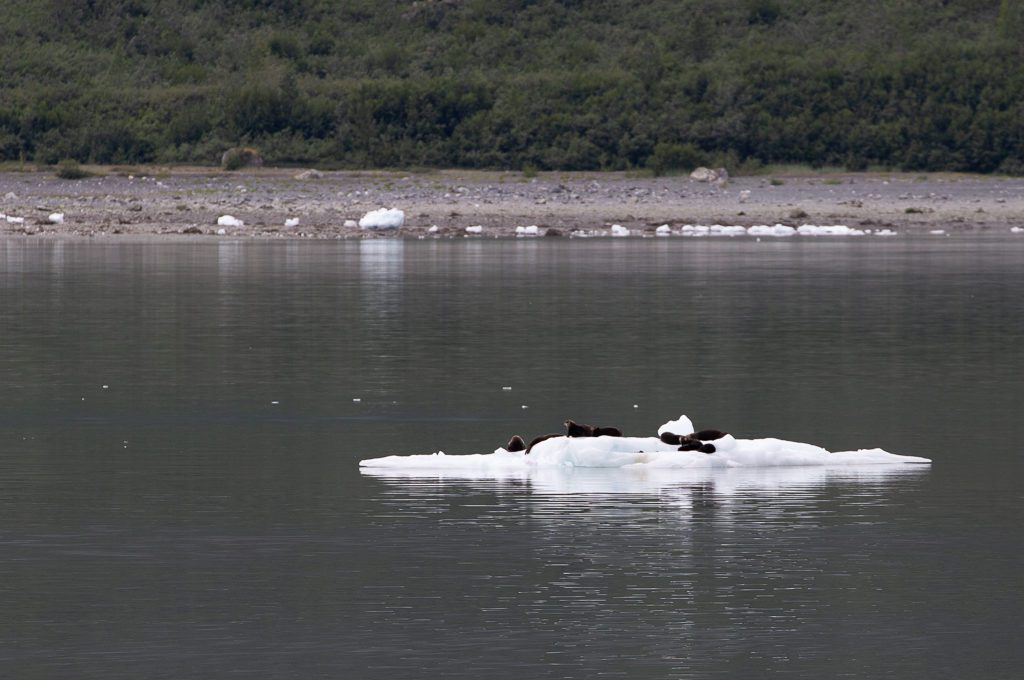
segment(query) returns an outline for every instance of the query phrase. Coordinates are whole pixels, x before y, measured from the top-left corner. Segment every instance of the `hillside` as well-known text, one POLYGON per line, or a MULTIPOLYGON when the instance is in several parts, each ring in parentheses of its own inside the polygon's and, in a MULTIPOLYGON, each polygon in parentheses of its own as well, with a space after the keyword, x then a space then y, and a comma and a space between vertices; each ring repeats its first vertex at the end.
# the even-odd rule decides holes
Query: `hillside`
POLYGON ((896 0, 869 4, 847 0, 653 0, 649 2, 556 0, 354 0, 341 3, 324 0, 8 0, 0 17, 0 159, 52 163, 65 157, 96 163, 175 162, 214 164, 228 146, 256 145, 269 162, 352 167, 452 167, 574 169, 687 168, 700 162, 750 170, 765 162, 1024 174, 1024 4, 1015 0, 896 0))

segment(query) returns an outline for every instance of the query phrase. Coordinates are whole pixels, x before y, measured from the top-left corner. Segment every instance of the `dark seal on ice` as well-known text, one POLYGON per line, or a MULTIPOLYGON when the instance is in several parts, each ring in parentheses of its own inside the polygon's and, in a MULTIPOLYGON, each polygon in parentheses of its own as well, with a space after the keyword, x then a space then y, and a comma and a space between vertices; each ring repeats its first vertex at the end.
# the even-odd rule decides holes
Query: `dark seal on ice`
POLYGON ((682 442, 682 436, 671 432, 665 431, 660 434, 660 440, 664 443, 670 445, 674 445, 679 446, 682 442))
POLYGON ((593 431, 593 437, 601 436, 622 437, 623 435, 622 431, 614 427, 595 427, 593 431))
POLYGON ((727 434, 718 430, 710 429, 708 430, 701 430, 690 435, 690 437, 704 441, 709 441, 723 438, 727 434))
POLYGON ((594 436, 594 427, 586 424, 578 424, 571 420, 566 420, 564 424, 567 430, 567 436, 572 437, 587 437, 594 436))
POLYGON ((525 451, 527 448, 526 444, 522 438, 518 435, 514 435, 505 446, 507 451, 512 452, 525 451))

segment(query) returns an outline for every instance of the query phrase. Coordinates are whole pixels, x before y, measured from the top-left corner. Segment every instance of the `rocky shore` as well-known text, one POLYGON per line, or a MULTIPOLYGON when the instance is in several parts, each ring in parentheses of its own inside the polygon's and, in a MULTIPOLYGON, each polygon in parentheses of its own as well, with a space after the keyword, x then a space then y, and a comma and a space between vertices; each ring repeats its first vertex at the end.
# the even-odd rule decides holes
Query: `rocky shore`
POLYGON ((683 225, 844 225, 869 233, 1005 235, 1024 232, 1024 179, 948 174, 860 173, 819 175, 792 173, 733 178, 723 185, 682 176, 654 178, 620 173, 541 173, 532 177, 516 172, 437 171, 421 172, 303 172, 297 169, 266 169, 226 172, 205 168, 101 168, 95 177, 66 181, 45 170, 0 173, 0 233, 5 238, 85 237, 324 238, 514 237, 517 227, 533 227, 539 236, 611 235, 615 224, 631 236, 654 235, 659 226, 668 225, 670 234, 681 234, 683 225), (399 229, 361 229, 356 222, 366 213, 383 206, 404 211, 405 221, 399 229), (217 224, 227 214, 240 223, 217 224))

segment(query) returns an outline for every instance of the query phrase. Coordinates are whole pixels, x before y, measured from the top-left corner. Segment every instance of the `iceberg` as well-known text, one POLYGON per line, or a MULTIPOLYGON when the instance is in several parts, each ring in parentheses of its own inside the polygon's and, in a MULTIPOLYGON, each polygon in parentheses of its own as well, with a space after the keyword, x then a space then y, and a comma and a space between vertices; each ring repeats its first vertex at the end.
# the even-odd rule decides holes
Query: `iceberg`
POLYGON ((244 226, 244 222, 241 220, 231 215, 223 215, 218 218, 217 223, 218 226, 235 227, 240 227, 244 226))
POLYGON ((404 211, 397 209, 391 209, 381 208, 367 213, 359 220, 358 225, 361 229, 396 229, 401 227, 404 222, 404 211))
MULTIPOLYGON (((657 437, 553 437, 536 444, 529 453, 508 451, 501 447, 488 454, 448 455, 440 451, 432 454, 396 455, 360 460, 359 467, 409 471, 420 470, 500 473, 529 472, 544 468, 617 468, 633 470, 642 469, 713 469, 808 466, 841 467, 859 465, 924 464, 932 462, 927 458, 893 454, 878 448, 833 452, 814 445, 775 438, 740 439, 726 435, 712 442, 717 450, 710 454, 694 451, 679 451, 678 446, 664 443, 657 437)), ((657 432, 689 433, 693 431, 692 422, 685 415, 661 426, 657 432)))

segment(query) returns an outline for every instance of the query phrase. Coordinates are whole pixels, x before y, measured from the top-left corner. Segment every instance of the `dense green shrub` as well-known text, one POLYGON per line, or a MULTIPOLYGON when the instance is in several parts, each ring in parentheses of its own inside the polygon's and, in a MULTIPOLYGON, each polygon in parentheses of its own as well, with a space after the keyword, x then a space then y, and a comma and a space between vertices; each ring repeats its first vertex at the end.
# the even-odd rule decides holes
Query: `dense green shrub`
POLYGON ((260 147, 269 163, 319 163, 348 166, 445 166, 556 169, 650 169, 659 175, 703 164, 746 170, 773 163, 1019 173, 1024 153, 1024 12, 1016 1, 919 3, 894 0, 867 13, 855 0, 815 3, 799 0, 655 0, 641 4, 619 0, 590 3, 560 0, 510 0, 506 2, 323 2, 319 0, 190 0, 47 3, 13 0, 0 17, 0 59, 0 159, 28 158, 49 164, 68 157, 83 162, 215 162, 221 149, 240 144, 260 147))
POLYGON ((256 149, 247 147, 243 148, 237 147, 229 149, 222 154, 221 159, 221 167, 226 170, 231 171, 237 170, 246 167, 263 165, 263 158, 256 149))
POLYGON ((655 145, 654 151, 648 160, 647 165, 656 176, 667 174, 673 171, 689 171, 706 163, 706 154, 693 144, 689 143, 683 144, 662 142, 655 145))
POLYGON ((56 174, 58 178, 69 180, 76 180, 91 177, 95 174, 81 168, 78 162, 70 159, 65 159, 58 164, 56 174))

